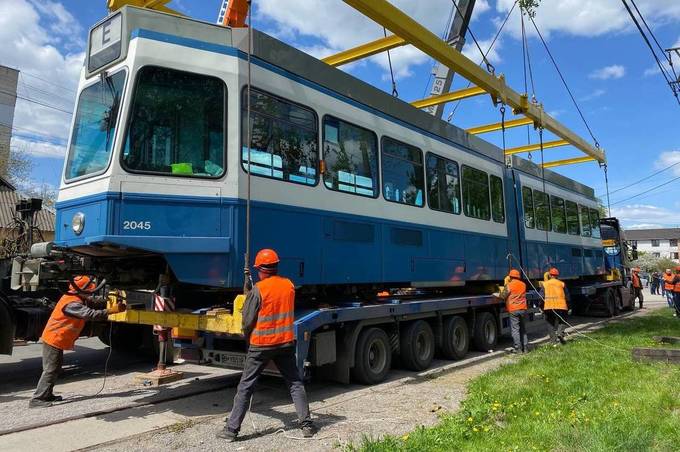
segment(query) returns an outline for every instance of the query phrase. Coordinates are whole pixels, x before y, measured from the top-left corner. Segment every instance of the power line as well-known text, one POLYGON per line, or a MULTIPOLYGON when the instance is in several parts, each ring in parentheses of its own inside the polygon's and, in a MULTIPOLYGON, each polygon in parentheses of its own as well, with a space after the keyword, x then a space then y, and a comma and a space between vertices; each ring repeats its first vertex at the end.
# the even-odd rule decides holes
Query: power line
POLYGON ((667 167, 655 172, 636 181, 625 186, 610 192, 610 194, 616 193, 648 180, 652 177, 662 173, 680 164, 680 161, 679 161, 667 167))
POLYGON ((680 176, 678 176, 663 183, 630 197, 612 203, 612 205, 616 205, 625 202, 627 202, 633 199, 655 190, 659 188, 667 185, 678 180, 680 180, 680 176))
POLYGON ((663 55, 665 56, 665 52, 663 48, 660 44, 653 32, 647 23, 643 15, 636 4, 634 0, 630 0, 633 6, 637 12, 646 28, 663 55))
POLYGON ((21 99, 44 107, 53 109, 67 114, 72 116, 73 112, 72 111, 68 111, 53 105, 48 104, 28 98, 29 97, 22 96, 17 93, 13 93, 8 91, 0 90, 0 94, 1 93, 21 99))
POLYGON ((46 83, 61 89, 71 92, 75 94, 77 92, 73 89, 71 89, 57 84, 53 82, 26 71, 19 69, 18 69, 21 75, 26 75, 33 78, 40 80, 46 83))

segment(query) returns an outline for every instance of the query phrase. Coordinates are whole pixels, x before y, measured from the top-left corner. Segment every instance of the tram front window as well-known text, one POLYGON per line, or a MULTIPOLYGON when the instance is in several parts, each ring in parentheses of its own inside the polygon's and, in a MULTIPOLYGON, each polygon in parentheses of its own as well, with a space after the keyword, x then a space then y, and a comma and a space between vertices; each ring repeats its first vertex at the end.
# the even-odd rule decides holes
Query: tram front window
POLYGON ((219 78, 163 68, 149 66, 141 69, 138 74, 121 163, 128 171, 169 175, 214 178, 224 175, 226 86, 219 78))
POLYGON ((65 171, 65 179, 69 180, 102 172, 107 168, 109 161, 118 118, 118 114, 126 75, 124 71, 120 71, 83 89, 79 97, 69 153, 65 171))

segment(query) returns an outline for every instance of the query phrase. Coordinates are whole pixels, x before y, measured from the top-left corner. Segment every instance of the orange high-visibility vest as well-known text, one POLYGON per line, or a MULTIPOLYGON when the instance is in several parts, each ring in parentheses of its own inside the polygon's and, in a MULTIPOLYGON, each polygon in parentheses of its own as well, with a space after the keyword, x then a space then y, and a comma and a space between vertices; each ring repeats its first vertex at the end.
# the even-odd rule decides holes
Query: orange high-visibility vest
POLYGON ((564 289, 565 283, 557 279, 551 279, 543 283, 545 291, 545 297, 544 310, 568 310, 564 289))
POLYGON ((663 277, 664 281, 664 289, 668 291, 672 291, 673 289, 673 278, 674 278, 672 274, 671 275, 664 273, 663 277))
POLYGON ((250 344, 256 346, 273 346, 286 344, 294 342, 294 309, 295 291, 293 283, 289 279, 278 276, 272 276, 256 283, 261 296, 261 304, 256 324, 250 336, 250 344))
POLYGON ((82 301, 78 296, 70 295, 63 295, 60 299, 52 312, 41 337, 44 342, 56 348, 63 350, 70 350, 74 348, 75 342, 81 334, 86 322, 85 320, 66 316, 62 309, 67 305, 74 302, 82 303, 82 301))
POLYGON ((517 279, 513 279, 507 284, 506 288, 509 292, 509 295, 506 300, 506 308, 508 312, 512 312, 527 309, 526 290, 526 284, 517 279))
POLYGON ((632 280, 632 284, 634 288, 642 288, 641 281, 638 274, 636 272, 632 272, 631 275, 632 280))

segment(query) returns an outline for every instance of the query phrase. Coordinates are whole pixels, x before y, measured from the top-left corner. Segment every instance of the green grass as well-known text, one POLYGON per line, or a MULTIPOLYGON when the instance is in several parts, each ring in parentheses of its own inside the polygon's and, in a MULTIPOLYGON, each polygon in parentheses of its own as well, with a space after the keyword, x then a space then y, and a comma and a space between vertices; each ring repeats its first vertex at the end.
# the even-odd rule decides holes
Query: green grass
POLYGON ((431 428, 422 428, 402 437, 387 437, 377 441, 366 439, 360 448, 366 451, 421 451, 425 450, 584 451, 677 451, 680 447, 680 366, 661 363, 637 363, 632 361, 630 350, 636 346, 657 346, 650 338, 654 335, 680 336, 680 319, 673 318, 668 308, 652 314, 609 326, 590 335, 616 351, 581 337, 558 349, 544 346, 513 363, 475 379, 470 385, 468 396, 457 413, 443 415, 439 424, 431 428))

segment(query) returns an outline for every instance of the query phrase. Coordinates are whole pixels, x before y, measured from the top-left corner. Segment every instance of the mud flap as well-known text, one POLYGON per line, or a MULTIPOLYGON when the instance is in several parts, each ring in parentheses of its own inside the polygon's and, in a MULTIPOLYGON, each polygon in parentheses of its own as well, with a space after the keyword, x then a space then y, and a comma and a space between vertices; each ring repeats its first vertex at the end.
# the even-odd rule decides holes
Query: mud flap
POLYGON ((8 304, 2 295, 0 295, 0 354, 5 354, 12 355, 14 337, 16 329, 16 326, 12 312, 8 304))

